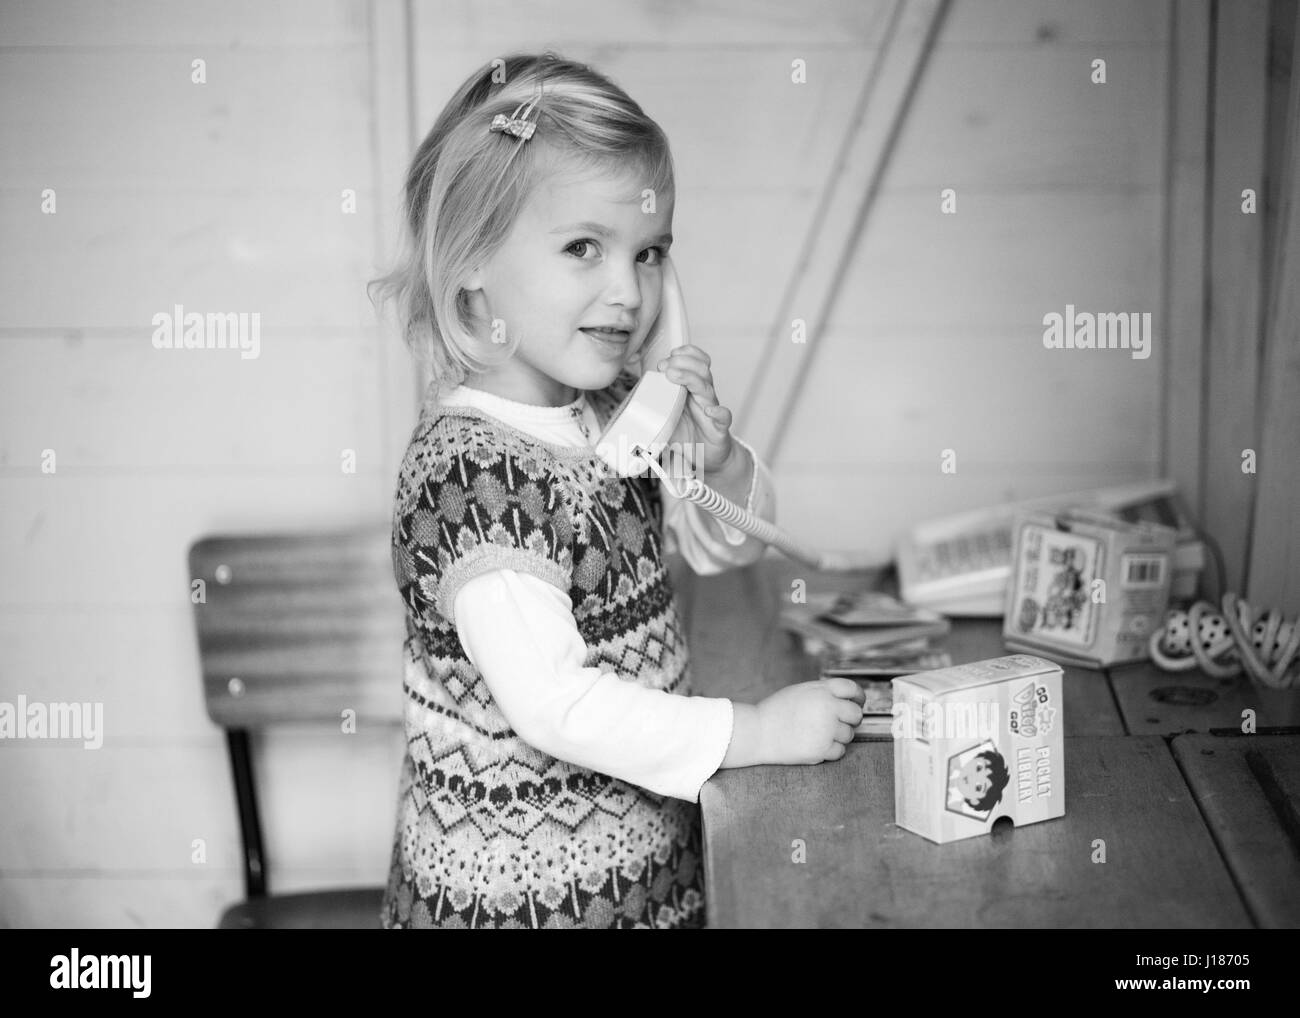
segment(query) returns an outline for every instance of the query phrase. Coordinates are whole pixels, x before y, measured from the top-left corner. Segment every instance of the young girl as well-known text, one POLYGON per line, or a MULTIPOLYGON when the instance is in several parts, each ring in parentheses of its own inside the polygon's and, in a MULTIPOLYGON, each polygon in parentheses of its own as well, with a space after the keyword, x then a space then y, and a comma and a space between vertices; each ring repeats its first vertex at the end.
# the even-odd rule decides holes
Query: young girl
MULTIPOLYGON (((664 555, 676 549, 697 573, 714 573, 759 559, 763 545, 661 489, 653 474, 621 479, 593 450, 595 439, 636 379, 632 366, 659 312, 673 209, 673 165, 664 133, 620 88, 586 66, 547 53, 497 60, 461 85, 415 154, 406 183, 407 252, 397 270, 377 283, 380 294, 397 301, 407 342, 432 365, 433 379, 401 468, 393 520, 393 567, 406 610, 404 718, 406 736, 391 873, 381 916, 384 927, 699 927, 705 920, 698 791, 716 769, 767 763, 813 763, 841 758, 861 717, 862 693, 850 679, 796 684, 754 706, 692 695, 688 651, 664 555)), ((771 478, 750 447, 729 432, 731 413, 718 402, 706 352, 686 344, 660 364, 690 394, 673 442, 696 443, 705 482, 764 518, 775 517, 771 478)))

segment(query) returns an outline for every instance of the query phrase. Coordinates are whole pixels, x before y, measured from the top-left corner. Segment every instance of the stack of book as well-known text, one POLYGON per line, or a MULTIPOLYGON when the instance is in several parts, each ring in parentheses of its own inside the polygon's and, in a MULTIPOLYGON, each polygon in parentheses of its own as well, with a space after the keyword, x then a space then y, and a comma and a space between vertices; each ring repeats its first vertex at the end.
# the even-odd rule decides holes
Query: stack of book
POLYGON ((891 738, 892 712, 892 678, 952 665, 951 655, 931 645, 931 640, 947 635, 951 628, 948 620, 936 612, 907 605, 889 595, 875 591, 859 591, 846 594, 810 595, 806 604, 794 604, 780 612, 780 625, 801 637, 805 651, 818 657, 820 677, 851 677, 860 684, 866 694, 863 721, 855 733, 855 741, 891 738))
POLYGON ((897 649, 900 644, 915 644, 919 641, 947 635, 951 627, 949 620, 937 612, 904 604, 888 594, 876 591, 862 591, 843 594, 809 594, 806 602, 789 605, 780 612, 778 623, 802 638, 805 651, 811 654, 849 656, 885 647, 897 649))

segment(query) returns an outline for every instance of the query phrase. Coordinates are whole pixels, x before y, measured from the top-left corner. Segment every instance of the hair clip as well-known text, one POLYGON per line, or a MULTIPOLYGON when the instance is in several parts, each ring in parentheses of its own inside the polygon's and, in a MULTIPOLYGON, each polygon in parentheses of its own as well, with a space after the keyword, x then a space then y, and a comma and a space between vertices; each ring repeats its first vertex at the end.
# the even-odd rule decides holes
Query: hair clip
POLYGON ((527 119, 532 112, 542 92, 539 86, 538 94, 526 103, 520 104, 509 118, 503 114, 497 114, 493 119, 490 126, 490 131, 498 131, 510 134, 525 141, 532 137, 537 125, 535 121, 531 121, 527 119))

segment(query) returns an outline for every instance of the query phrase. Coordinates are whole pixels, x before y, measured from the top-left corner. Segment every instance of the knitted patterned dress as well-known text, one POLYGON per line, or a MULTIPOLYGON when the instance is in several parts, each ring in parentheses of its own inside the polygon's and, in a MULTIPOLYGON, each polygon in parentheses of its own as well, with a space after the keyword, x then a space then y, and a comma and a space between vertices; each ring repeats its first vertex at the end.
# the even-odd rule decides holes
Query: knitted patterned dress
MULTIPOLYGON (((457 590, 478 574, 504 567, 540 576, 569 594, 575 621, 588 649, 586 663, 652 689, 690 695, 690 661, 662 543, 663 512, 654 475, 621 479, 590 449, 552 446, 474 407, 437 405, 427 401, 402 464, 393 518, 393 567, 406 612, 404 723, 407 744, 401 770, 396 833, 381 917, 383 927, 611 927, 670 928, 703 926, 704 904, 699 806, 552 757, 528 745, 512 729, 459 641, 451 610, 457 590)), ((634 380, 626 373, 607 389, 586 395, 602 426, 634 380)))

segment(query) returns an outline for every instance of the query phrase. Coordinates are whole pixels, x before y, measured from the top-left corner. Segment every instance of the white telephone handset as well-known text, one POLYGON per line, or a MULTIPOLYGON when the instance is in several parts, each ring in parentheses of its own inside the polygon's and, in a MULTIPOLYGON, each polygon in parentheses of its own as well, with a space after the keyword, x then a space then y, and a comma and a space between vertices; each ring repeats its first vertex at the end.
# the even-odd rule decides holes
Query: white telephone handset
POLYGON ((686 387, 671 381, 654 367, 675 348, 689 343, 689 331, 677 276, 672 261, 663 257, 663 291, 660 312, 640 351, 641 372, 639 380, 622 404, 613 414, 598 439, 596 447, 598 453, 621 477, 634 477, 643 474, 651 457, 657 458, 663 451, 683 412, 688 394, 686 387))
POLYGON ((672 260, 663 257, 663 292, 660 313, 646 340, 640 356, 642 369, 638 382, 618 409, 611 416, 596 442, 596 452, 620 477, 638 477, 648 468, 660 478, 673 496, 695 502, 724 522, 775 547, 792 558, 826 571, 857 568, 844 556, 813 552, 800 546, 778 528, 736 506, 695 477, 676 483, 658 462, 683 413, 689 391, 653 367, 674 348, 689 343, 689 332, 680 286, 672 260))

